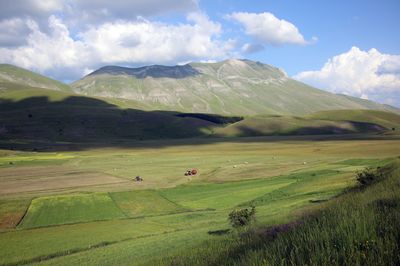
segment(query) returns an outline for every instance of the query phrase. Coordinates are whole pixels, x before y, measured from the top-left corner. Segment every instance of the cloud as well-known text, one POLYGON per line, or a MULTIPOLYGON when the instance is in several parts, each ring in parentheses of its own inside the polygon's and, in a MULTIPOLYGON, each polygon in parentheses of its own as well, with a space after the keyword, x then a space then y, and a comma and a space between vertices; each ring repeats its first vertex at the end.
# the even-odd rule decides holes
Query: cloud
POLYGON ((285 20, 277 18, 273 14, 268 12, 259 13, 235 12, 227 16, 228 19, 232 19, 240 23, 244 26, 245 33, 260 42, 264 44, 273 45, 278 46, 286 44, 293 44, 304 45, 308 44, 296 26, 289 22, 285 20))
POLYGON ((220 59, 227 58, 235 43, 231 40, 224 41, 220 40, 221 25, 210 20, 204 13, 192 13, 187 16, 187 23, 169 24, 155 21, 151 21, 141 18, 135 21, 124 21, 108 22, 78 33, 73 37, 68 27, 61 19, 51 15, 48 21, 48 32, 44 32, 36 22, 32 20, 25 21, 29 28, 30 32, 24 45, 16 47, 0 47, 0 61, 10 63, 64 80, 70 80, 78 78, 87 73, 87 69, 94 69, 105 64, 133 65, 155 63, 174 64, 178 62, 197 60, 220 59))
POLYGON ((54 16, 51 16, 48 21, 49 32, 45 33, 41 31, 38 24, 32 20, 26 20, 25 22, 31 31, 26 40, 26 44, 18 47, 0 47, 0 61, 9 63, 43 73, 47 72, 53 76, 64 78, 69 75, 65 73, 72 71, 72 75, 78 74, 80 65, 86 61, 89 55, 86 55, 87 47, 83 42, 74 40, 70 35, 68 28, 62 22, 62 21, 54 16))
POLYGON ((257 43, 256 44, 252 43, 246 43, 242 46, 241 50, 243 53, 248 54, 255 53, 263 50, 266 48, 262 45, 257 43))
MULTIPOLYGON (((371 49, 368 51, 363 51, 356 47, 352 47, 349 51, 333 57, 328 60, 320 70, 314 71, 304 71, 294 76, 294 78, 304 82, 335 93, 340 93, 365 98, 382 102, 394 102, 389 99, 400 99, 400 56, 380 53, 377 49, 371 49)), ((400 102, 396 100, 396 104, 400 106, 400 102)))
POLYGON ((190 23, 184 24, 172 25, 159 22, 153 22, 142 18, 134 22, 124 22, 106 23, 97 28, 93 28, 80 34, 80 38, 95 51, 100 61, 104 62, 123 63, 148 63, 152 62, 159 63, 172 63, 192 59, 224 57, 229 49, 229 43, 225 43, 218 40, 221 29, 220 24, 209 20, 204 14, 196 13, 188 14, 187 21, 190 23))
POLYGON ((17 0, 3 0, 0 4, 0 20, 15 18, 29 18, 42 21, 43 19, 55 14, 62 13, 65 20, 69 20, 76 23, 81 22, 96 24, 101 21, 103 22, 108 20, 117 19, 131 20, 136 18, 136 16, 150 16, 164 14, 171 12, 183 12, 194 11, 198 9, 198 0, 137 0, 133 1, 119 0, 110 1, 106 0, 17 0))
POLYGON ((65 10, 69 16, 79 20, 89 21, 90 22, 109 21, 113 19, 132 20, 139 16, 150 16, 164 14, 172 12, 191 12, 198 9, 198 0, 137 0, 133 1, 119 0, 115 0, 111 1, 107 0, 84 0, 80 1, 70 0, 64 0, 65 6, 65 10))
POLYGON ((13 47, 22 45, 26 43, 26 37, 30 32, 30 30, 27 24, 23 19, 17 18, 13 18, 11 19, 7 19, 0 21, 0 47, 2 46, 13 47))
POLYGON ((47 17, 51 14, 62 10, 64 6, 62 0, 3 0, 0 4, 0 20, 13 18, 20 17, 18 18, 24 17, 37 18, 45 16, 47 17))

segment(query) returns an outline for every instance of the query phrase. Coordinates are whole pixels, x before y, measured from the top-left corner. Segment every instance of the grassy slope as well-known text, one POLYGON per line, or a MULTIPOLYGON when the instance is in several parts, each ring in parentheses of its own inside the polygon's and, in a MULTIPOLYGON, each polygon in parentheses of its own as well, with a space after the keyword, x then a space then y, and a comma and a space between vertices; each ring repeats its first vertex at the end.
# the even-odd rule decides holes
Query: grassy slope
POLYGON ((212 135, 225 137, 271 135, 293 135, 380 132, 383 128, 366 123, 374 123, 386 127, 395 125, 399 119, 397 114, 375 111, 351 111, 359 114, 354 121, 334 121, 346 118, 338 115, 346 113, 340 111, 320 113, 304 118, 295 117, 261 116, 248 117, 241 121, 227 126, 218 125, 204 119, 191 116, 176 116, 176 113, 148 111, 138 110, 148 108, 144 105, 133 101, 84 97, 74 94, 51 90, 15 85, 10 90, 0 91, 0 120, 1 126, 0 137, 4 139, 21 139, 63 141, 81 141, 85 139, 110 141, 123 138, 140 139, 176 138, 212 135), (331 114, 333 121, 328 120, 331 114))
POLYGON ((58 81, 54 80, 33 72, 29 71, 28 70, 11 65, 5 64, 0 64, 0 89, 6 89, 11 86, 18 85, 36 87, 49 89, 68 92, 71 92, 71 88, 67 85, 58 81))
POLYGON ((316 211, 296 222, 266 229, 258 229, 243 235, 238 240, 211 241, 207 242, 194 252, 178 255, 170 259, 153 262, 153 264, 174 265, 396 265, 400 263, 400 230, 398 226, 400 222, 400 197, 398 191, 400 187, 400 162, 398 159, 383 168, 385 175, 385 180, 364 189, 354 190, 326 204, 321 209, 316 211))
MULTIPOLYGON (((370 121, 366 115, 362 121, 344 121, 334 118, 330 121, 329 116, 321 118, 317 116, 314 118, 309 118, 282 116, 255 116, 246 118, 243 120, 227 126, 223 128, 218 128, 214 130, 214 134, 218 136, 229 137, 257 136, 268 135, 307 135, 330 134, 363 133, 377 133, 385 130, 386 122, 381 127, 380 122, 375 119, 370 121), (374 121, 378 124, 373 124, 374 121)), ((392 115, 395 116, 400 117, 394 114, 392 115)))
POLYGON ((313 119, 336 120, 344 121, 365 122, 377 124, 387 128, 390 130, 393 128, 400 128, 400 115, 391 112, 387 112, 374 110, 334 110, 332 111, 323 111, 312 114, 307 117, 313 119))
POLYGON ((63 92, 22 86, 17 86, 18 88, 0 92, 0 123, 2 127, 1 138, 46 139, 54 141, 92 139, 90 140, 103 139, 134 138, 135 139, 191 137, 205 134, 209 126, 214 124, 207 121, 190 117, 180 117, 164 112, 149 112, 136 109, 123 109, 118 107, 136 106, 138 108, 144 107, 132 101, 128 102, 113 99, 108 102, 100 98, 91 98, 63 92))

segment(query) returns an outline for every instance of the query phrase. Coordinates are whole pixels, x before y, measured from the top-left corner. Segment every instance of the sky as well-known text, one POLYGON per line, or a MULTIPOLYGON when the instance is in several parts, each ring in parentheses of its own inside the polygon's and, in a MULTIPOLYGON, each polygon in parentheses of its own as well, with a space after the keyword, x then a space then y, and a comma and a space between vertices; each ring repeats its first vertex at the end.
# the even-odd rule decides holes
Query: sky
POLYGON ((215 62, 230 58, 245 58, 280 67, 291 77, 321 89, 371 100, 400 107, 400 0, 339 0, 331 1, 309 0, 238 0, 234 1, 222 0, 79 0, 0 0, 0 63, 10 63, 65 82, 72 82, 104 65, 116 65, 136 67, 151 64, 175 65, 191 62, 215 62))

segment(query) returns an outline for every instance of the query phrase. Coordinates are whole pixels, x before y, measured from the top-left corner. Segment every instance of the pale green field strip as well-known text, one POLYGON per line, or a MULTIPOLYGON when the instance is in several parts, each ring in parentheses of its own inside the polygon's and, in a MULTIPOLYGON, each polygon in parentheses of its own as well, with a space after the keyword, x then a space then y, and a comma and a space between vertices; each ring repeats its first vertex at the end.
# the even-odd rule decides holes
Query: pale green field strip
POLYGON ((17 165, 30 165, 34 164, 35 165, 45 163, 54 163, 56 164, 61 163, 65 160, 74 158, 74 155, 70 154, 56 153, 29 153, 21 152, 19 153, 10 155, 0 156, 0 167, 4 166, 17 165))
POLYGON ((295 180, 283 178, 276 178, 236 182, 230 182, 218 184, 194 185, 181 186, 171 189, 162 190, 162 193, 165 197, 179 204, 188 208, 199 209, 211 208, 214 209, 222 209, 231 208, 242 202, 247 201, 275 190, 286 186, 295 181, 295 180))
POLYGON ((93 193, 89 194, 78 194, 43 197, 33 199, 27 213, 19 227, 22 228, 29 228, 54 225, 101 220, 116 219, 126 217, 109 196, 107 193, 93 193))
POLYGON ((156 215, 189 211, 191 210, 178 205, 159 195, 159 193, 155 191, 151 190, 139 190, 137 191, 131 191, 121 192, 109 193, 110 197, 114 200, 115 203, 126 216, 129 217, 156 215))
MULTIPOLYGON (((202 212, 200 213, 186 213, 147 218, 101 221, 68 225, 19 230, 0 234, 0 264, 5 264, 38 260, 38 258, 45 259, 49 257, 62 256, 72 253, 92 248, 100 245, 105 242, 111 244, 123 241, 139 239, 140 244, 143 237, 157 235, 161 235, 182 230, 191 230, 195 228, 207 228, 211 226, 218 228, 226 225, 226 213, 220 214, 215 214, 211 212, 202 212)), ((161 239, 166 236, 160 236, 161 239)))
POLYGON ((155 258, 158 258, 162 254, 165 256, 177 256, 181 250, 194 249, 204 241, 209 238, 207 232, 210 228, 203 228, 201 229, 179 231, 168 234, 164 234, 138 239, 138 241, 130 241, 122 242, 107 246, 101 247, 83 252, 44 261, 33 265, 69 265, 102 265, 106 266, 111 265, 152 265, 151 261, 155 258))

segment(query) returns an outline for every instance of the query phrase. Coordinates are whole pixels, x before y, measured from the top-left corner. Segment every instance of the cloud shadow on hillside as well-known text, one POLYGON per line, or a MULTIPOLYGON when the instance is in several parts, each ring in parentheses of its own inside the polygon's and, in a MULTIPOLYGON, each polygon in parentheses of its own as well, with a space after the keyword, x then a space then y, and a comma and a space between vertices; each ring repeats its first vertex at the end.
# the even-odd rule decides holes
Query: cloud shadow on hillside
MULTIPOLYGON (((139 147, 144 148, 153 148, 184 145, 197 145, 210 144, 218 142, 239 142, 243 143, 258 142, 267 142, 289 140, 312 140, 382 138, 378 135, 359 135, 355 134, 339 135, 287 136, 254 137, 266 134, 253 128, 243 128, 242 137, 226 138, 210 135, 212 128, 235 122, 241 119, 240 117, 228 117, 206 114, 192 114, 164 111, 146 111, 134 109, 122 109, 114 105, 101 100, 80 96, 72 96, 60 101, 51 101, 46 97, 32 97, 17 101, 0 98, 0 149, 31 151, 47 151, 84 150, 94 148, 110 147, 129 148, 139 147)), ((319 131, 303 128, 305 134, 329 132, 336 129, 323 129, 319 131)))

